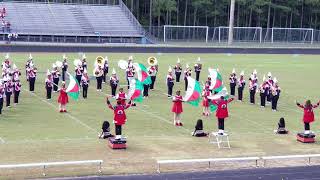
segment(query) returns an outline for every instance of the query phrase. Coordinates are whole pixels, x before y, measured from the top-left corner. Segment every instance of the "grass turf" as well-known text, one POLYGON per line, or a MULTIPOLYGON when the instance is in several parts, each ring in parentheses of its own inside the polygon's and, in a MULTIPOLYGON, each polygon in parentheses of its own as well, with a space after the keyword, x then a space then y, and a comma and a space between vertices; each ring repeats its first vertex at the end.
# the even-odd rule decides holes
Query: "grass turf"
MULTIPOLYGON (((27 92, 28 85, 25 80, 24 67, 28 54, 17 53, 10 55, 14 62, 23 72, 22 80, 23 86, 19 105, 10 109, 4 108, 4 113, 0 117, 0 150, 1 164, 7 164, 58 161, 100 159, 105 160, 103 172, 107 174, 138 173, 155 172, 155 161, 159 159, 166 159, 228 157, 264 155, 276 155, 314 153, 318 152, 319 143, 311 144, 303 144, 296 142, 295 133, 302 130, 303 126, 301 121, 302 111, 295 106, 294 99, 303 102, 307 97, 317 102, 319 85, 317 81, 318 69, 320 65, 319 56, 295 55, 236 55, 214 54, 134 54, 134 61, 146 64, 147 57, 155 55, 158 59, 160 72, 158 74, 155 86, 156 90, 150 92, 150 97, 136 107, 132 107, 126 111, 128 119, 123 131, 128 138, 128 149, 117 151, 109 149, 105 140, 98 140, 97 136, 104 120, 112 121, 112 111, 106 108, 105 100, 106 94, 110 94, 110 85, 104 84, 102 93, 95 90, 96 81, 92 78, 87 101, 81 98, 78 102, 71 100, 67 108, 70 113, 62 114, 57 112, 57 94, 54 93, 52 101, 45 100, 45 90, 44 85, 45 73, 52 63, 61 58, 62 54, 48 53, 33 53, 34 61, 39 72, 36 83, 36 90, 34 94, 27 92), (213 113, 209 118, 202 117, 202 107, 196 108, 184 103, 184 112, 182 116, 184 126, 179 128, 173 126, 171 108, 172 102, 165 96, 166 90, 165 79, 169 65, 175 65, 178 56, 182 61, 183 67, 187 62, 192 67, 197 56, 201 57, 204 69, 201 74, 201 81, 205 81, 208 67, 220 68, 224 81, 228 88, 228 76, 234 66, 238 74, 241 70, 245 71, 246 81, 253 70, 257 68, 259 79, 270 70, 277 78, 282 89, 279 104, 279 112, 272 112, 270 106, 264 109, 260 108, 259 103, 251 106, 248 102, 248 86, 246 86, 244 103, 236 102, 231 103, 229 107, 230 115, 226 122, 226 130, 230 132, 231 150, 219 150, 214 144, 209 144, 207 138, 195 138, 190 135, 198 118, 203 118, 205 130, 209 132, 217 129, 216 119, 213 113), (285 117, 290 134, 283 136, 274 135, 273 131, 280 117, 285 117)), ((130 54, 108 54, 111 69, 115 66, 120 80, 120 84, 126 84, 124 77, 124 71, 117 68, 118 59, 126 59, 130 54)), ((62 171, 49 173, 53 176, 70 175, 81 175, 95 172, 93 171, 62 171)), ((89 72, 92 76, 93 63, 96 56, 105 54, 87 54, 89 72)), ((69 71, 74 72, 73 60, 78 54, 68 54, 69 60, 69 71)), ((319 120, 311 125, 311 129, 317 133, 320 126, 319 120)), ((20 177, 37 177, 39 173, 21 173, 20 177)), ((2 172, 4 177, 10 176, 15 177, 19 176, 13 171, 2 172)), ((175 83, 174 90, 183 89, 183 82, 175 83)), ((320 111, 315 111, 317 119, 320 111)), ((256 93, 256 101, 259 102, 259 97, 256 93)))

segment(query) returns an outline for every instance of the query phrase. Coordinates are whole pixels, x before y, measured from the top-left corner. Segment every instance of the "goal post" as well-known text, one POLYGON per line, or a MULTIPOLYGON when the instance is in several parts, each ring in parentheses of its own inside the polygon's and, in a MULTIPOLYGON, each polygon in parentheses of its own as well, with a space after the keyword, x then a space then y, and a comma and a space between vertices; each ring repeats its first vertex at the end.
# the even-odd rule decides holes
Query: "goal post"
POLYGON ((282 28, 274 27, 272 28, 271 29, 271 43, 277 42, 296 43, 309 43, 313 44, 314 38, 314 29, 310 28, 282 28))
POLYGON ((208 26, 189 26, 171 25, 164 25, 163 28, 163 40, 164 42, 173 41, 177 41, 181 40, 186 41, 193 41, 208 42, 208 38, 209 28, 208 26))
MULTIPOLYGON (((255 42, 262 43, 262 27, 233 27, 233 37, 235 42, 255 42)), ((218 40, 219 43, 224 42, 226 42, 228 39, 229 27, 225 26, 221 26, 217 27, 217 29, 218 32, 216 34, 216 28, 212 37, 212 41, 217 40, 218 40)))

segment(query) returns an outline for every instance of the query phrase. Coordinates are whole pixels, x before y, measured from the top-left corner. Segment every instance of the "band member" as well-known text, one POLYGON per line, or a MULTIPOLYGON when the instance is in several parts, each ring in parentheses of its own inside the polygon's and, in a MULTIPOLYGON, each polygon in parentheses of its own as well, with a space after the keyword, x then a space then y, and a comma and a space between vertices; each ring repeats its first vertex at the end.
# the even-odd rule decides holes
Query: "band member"
POLYGON ((265 107, 267 94, 268 84, 265 80, 265 75, 263 78, 263 85, 262 83, 259 87, 260 97, 260 103, 261 107, 265 108, 263 107, 265 107))
POLYGON ((48 68, 47 73, 47 77, 45 81, 45 85, 46 91, 47 92, 46 95, 47 100, 50 100, 51 98, 52 91, 53 85, 53 81, 51 72, 50 72, 48 68))
POLYGON ((62 82, 62 85, 60 89, 59 88, 60 95, 59 93, 58 101, 59 105, 60 113, 65 112, 67 112, 66 107, 67 103, 69 102, 68 100, 68 96, 66 91, 65 82, 62 82))
POLYGON ((128 90, 130 87, 130 80, 134 78, 135 70, 132 63, 132 60, 129 59, 128 68, 126 70, 126 75, 128 86, 128 90))
POLYGON ((87 71, 88 70, 84 69, 83 74, 81 80, 81 85, 83 89, 83 98, 86 99, 87 99, 87 94, 90 80, 88 74, 87 75, 87 71))
POLYGON ((249 86, 250 98, 250 102, 251 104, 255 104, 255 94, 257 89, 257 85, 256 80, 254 76, 255 75, 251 75, 251 77, 249 79, 249 86))
POLYGON ((11 106, 10 107, 11 96, 13 92, 14 86, 14 85, 11 79, 6 79, 5 85, 5 89, 6 103, 6 107, 10 108, 11 106))
POLYGON ((267 76, 268 76, 267 82, 268 84, 268 88, 266 89, 267 93, 267 102, 270 103, 271 103, 272 97, 272 92, 271 87, 275 86, 274 85, 274 82, 273 81, 271 72, 268 72, 267 76))
POLYGON ((116 96, 116 92, 119 81, 119 80, 116 73, 115 69, 113 67, 112 73, 112 77, 111 75, 110 79, 111 92, 113 98, 114 97, 116 96))
POLYGON ((232 102, 234 100, 233 98, 226 100, 225 99, 222 95, 220 99, 221 100, 214 100, 211 102, 217 106, 216 115, 216 116, 218 120, 218 130, 219 135, 223 135, 224 133, 224 124, 225 118, 229 117, 228 116, 228 103, 232 102))
POLYGON ((240 77, 238 81, 238 101, 242 101, 243 99, 243 91, 245 87, 246 82, 245 81, 244 76, 244 72, 243 70, 240 74, 240 77))
POLYGON ((143 84, 143 89, 144 87, 143 92, 143 98, 148 98, 149 95, 148 94, 150 85, 148 84, 143 84))
POLYGON ((185 91, 187 91, 188 83, 187 77, 191 76, 191 69, 190 69, 188 64, 186 64, 186 70, 184 71, 184 75, 185 87, 185 91))
POLYGON ((80 63, 75 67, 76 79, 79 84, 80 84, 83 71, 83 69, 81 63, 80 63))
POLYGON ((194 70, 196 74, 196 81, 199 81, 201 69, 202 69, 202 64, 200 64, 200 57, 198 57, 197 62, 194 66, 194 70))
POLYGON ((183 124, 181 122, 181 114, 183 111, 182 103, 183 101, 183 97, 179 94, 181 93, 180 91, 176 91, 176 95, 173 98, 173 105, 171 110, 174 114, 173 120, 174 118, 174 125, 177 126, 183 126, 183 124))
POLYGON ((231 96, 235 96, 235 90, 237 82, 237 79, 235 70, 234 67, 231 74, 230 75, 230 79, 229 77, 230 83, 230 94, 231 96))
POLYGON ((86 56, 87 55, 83 54, 82 59, 82 71, 83 73, 84 69, 88 69, 87 68, 86 56))
POLYGON ((104 63, 103 67, 104 65, 103 70, 103 83, 107 82, 106 81, 106 77, 108 73, 109 67, 108 61, 108 57, 106 56, 104 60, 105 60, 104 63))
POLYGON ((171 67, 169 67, 168 74, 166 79, 166 83, 168 88, 168 98, 171 98, 172 97, 172 93, 174 85, 174 78, 173 76, 171 67))
POLYGON ((115 132, 116 136, 115 138, 116 140, 120 140, 122 137, 122 126, 126 123, 127 119, 125 111, 127 109, 131 106, 131 101, 126 105, 122 105, 120 100, 117 101, 117 105, 113 106, 111 104, 108 98, 107 99, 107 104, 110 109, 114 111, 114 121, 113 121, 115 125, 115 132))
POLYGON ((315 120, 314 115, 313 109, 318 107, 320 104, 320 100, 316 105, 312 105, 310 100, 307 100, 305 104, 306 105, 301 105, 301 104, 297 102, 297 106, 304 109, 304 112, 303 119, 305 131, 304 134, 308 134, 307 135, 311 133, 310 128, 310 123, 311 123, 315 120))
POLYGON ((63 56, 62 71, 62 81, 65 81, 66 72, 68 71, 68 67, 67 58, 65 54, 63 56))
POLYGON ((180 77, 182 72, 182 68, 180 63, 180 59, 178 57, 177 63, 174 68, 176 78, 176 82, 180 82, 180 77))
POLYGON ((154 85, 156 80, 157 71, 158 71, 157 65, 153 65, 149 67, 148 70, 149 75, 151 79, 150 90, 153 90, 154 89, 154 85))
POLYGON ((281 90, 281 88, 279 86, 276 78, 274 78, 273 83, 274 81, 274 85, 275 86, 271 87, 272 101, 272 109, 273 111, 277 111, 277 105, 279 98, 281 90))
POLYGON ((205 86, 202 92, 203 102, 202 101, 203 109, 203 114, 204 116, 208 116, 210 115, 209 106, 209 102, 210 100, 208 98, 209 95, 210 97, 211 93, 209 89, 209 86, 205 86))
POLYGON ((14 84, 14 89, 13 87, 14 91, 14 103, 16 106, 19 102, 19 95, 21 90, 21 86, 22 86, 19 79, 15 81, 14 84))
POLYGON ((2 71, 6 70, 11 68, 11 63, 9 57, 10 59, 9 54, 6 54, 5 59, 1 66, 2 66, 2 71))
POLYGON ((99 65, 98 65, 95 70, 95 74, 97 82, 97 91, 101 91, 100 92, 102 91, 102 87, 103 73, 103 68, 99 65))
POLYGON ((19 79, 21 75, 21 73, 15 64, 13 66, 12 77, 14 82, 19 80, 19 79))
POLYGON ((33 63, 30 63, 29 67, 27 72, 28 72, 29 89, 29 91, 34 92, 36 77, 37 69, 38 68, 34 67, 33 63))
POLYGON ((123 88, 119 88, 119 92, 115 97, 115 99, 119 101, 120 100, 122 105, 126 105, 126 101, 127 97, 126 93, 125 93, 123 88))
POLYGON ((31 54, 29 54, 29 57, 27 61, 25 66, 26 70, 26 80, 29 81, 29 76, 28 69, 30 69, 30 65, 33 65, 33 58, 31 54))
POLYGON ((59 81, 60 73, 57 66, 54 64, 53 65, 53 69, 51 73, 52 73, 53 83, 53 92, 57 92, 58 90, 59 81))
POLYGON ((0 81, 0 114, 2 114, 3 104, 3 99, 5 91, 4 88, 2 81, 0 81))

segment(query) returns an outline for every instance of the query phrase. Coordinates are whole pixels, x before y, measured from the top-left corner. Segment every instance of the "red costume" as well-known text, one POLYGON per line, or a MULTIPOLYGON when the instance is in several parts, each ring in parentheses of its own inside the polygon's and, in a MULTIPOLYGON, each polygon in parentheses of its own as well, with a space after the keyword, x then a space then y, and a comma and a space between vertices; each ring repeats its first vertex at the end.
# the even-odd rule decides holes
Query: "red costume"
POLYGON ((213 101, 212 100, 213 104, 217 105, 216 116, 219 119, 223 119, 228 117, 228 105, 227 107, 228 103, 229 103, 234 100, 232 97, 231 99, 225 100, 217 100, 213 101))
POLYGON ((202 96, 203 96, 202 106, 203 105, 205 107, 209 107, 209 102, 208 95, 209 97, 211 93, 210 92, 208 89, 207 89, 203 90, 202 96))
POLYGON ((127 97, 125 93, 123 92, 119 92, 116 97, 117 100, 120 100, 122 105, 126 105, 126 101, 127 97))
POLYGON ((67 104, 68 102, 68 96, 66 92, 66 88, 62 88, 60 91, 60 93, 58 99, 58 103, 62 104, 63 105, 67 104))
POLYGON ((127 120, 125 112, 125 108, 126 109, 130 107, 130 104, 126 105, 119 105, 113 106, 110 104, 108 104, 108 107, 114 111, 114 121, 115 125, 124 125, 127 120))
POLYGON ((303 119, 302 119, 304 123, 310 123, 314 121, 315 120, 314 115, 313 108, 317 108, 320 104, 320 103, 319 101, 316 105, 312 105, 309 107, 304 106, 299 104, 298 107, 303 108, 304 110, 304 112, 303 119))
POLYGON ((177 94, 174 98, 173 96, 173 101, 172 112, 176 113, 178 114, 183 112, 182 104, 183 98, 182 96, 177 96, 177 94))

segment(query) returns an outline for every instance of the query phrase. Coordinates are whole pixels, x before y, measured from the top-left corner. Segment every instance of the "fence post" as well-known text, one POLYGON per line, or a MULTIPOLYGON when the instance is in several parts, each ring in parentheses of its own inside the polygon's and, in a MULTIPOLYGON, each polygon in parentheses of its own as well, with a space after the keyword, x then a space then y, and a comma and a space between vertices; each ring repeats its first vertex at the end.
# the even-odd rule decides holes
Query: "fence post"
POLYGON ((99 168, 98 172, 101 173, 102 173, 102 162, 99 163, 99 168))
POLYGON ((160 173, 160 163, 158 163, 158 165, 157 172, 160 173))
POLYGON ((274 40, 273 33, 273 28, 271 28, 271 42, 272 44, 274 40))
POLYGON ((46 167, 47 166, 43 165, 43 171, 42 175, 45 176, 46 176, 46 175, 45 171, 46 167))
POLYGON ((164 42, 166 42, 166 25, 164 25, 164 42))

